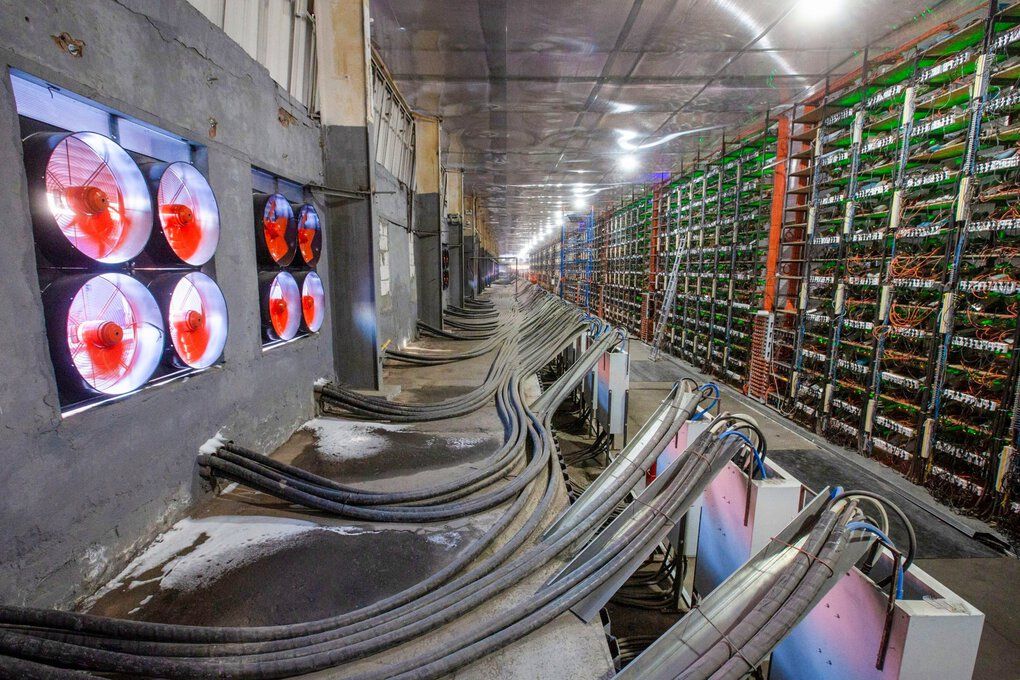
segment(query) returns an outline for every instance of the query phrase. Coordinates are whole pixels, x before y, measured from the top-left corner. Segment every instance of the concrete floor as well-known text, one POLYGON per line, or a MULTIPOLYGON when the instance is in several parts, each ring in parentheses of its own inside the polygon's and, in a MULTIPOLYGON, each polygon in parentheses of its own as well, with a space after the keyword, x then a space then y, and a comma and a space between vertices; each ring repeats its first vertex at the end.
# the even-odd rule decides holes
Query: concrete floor
MULTIPOLYGON (((81 607, 95 613, 145 620, 223 625, 262 625, 307 620, 349 611, 397 592, 447 564, 462 546, 489 528, 499 509, 459 521, 420 525, 380 524, 342 520, 300 510, 235 485, 203 502, 145 550, 116 578, 81 607)), ((919 533, 919 565, 987 614, 975 679, 1020 678, 1020 598, 1015 584, 1020 576, 1020 561, 1002 556, 954 527, 991 531, 968 518, 951 517, 948 524, 925 511, 923 501, 908 501, 920 492, 886 469, 848 458, 770 410, 724 387, 722 409, 749 412, 757 417, 770 443, 770 454, 809 486, 829 483, 873 489, 899 497, 919 533)), ((432 423, 398 425, 322 417, 309 422, 273 455, 318 473, 367 489, 397 490, 427 485, 480 465, 499 444, 501 427, 493 407, 470 416, 432 423)), ((455 673, 455 678, 606 678, 612 676, 612 662, 600 624, 585 625, 568 613, 532 635, 455 673)), ((399 401, 431 401, 461 393, 481 381, 490 358, 482 357, 447 367, 386 366, 386 383, 400 385, 399 401)), ((645 345, 633 341, 628 430, 635 433, 680 376, 705 377, 671 358, 649 362, 645 345)), ((403 655, 443 643, 443 639, 479 622, 534 592, 559 566, 554 564, 486 607, 444 629, 399 648, 403 655)), ((612 607, 614 635, 633 635, 665 630, 677 617, 612 607)), ((390 657, 385 656, 309 677, 337 678, 390 657)), ((428 338, 421 345, 447 348, 452 344, 428 338)), ((557 507, 566 507, 565 495, 560 496, 557 507)))
MULTIPOLYGON (((401 525, 342 520, 299 509, 233 485, 194 508, 188 517, 170 528, 136 557, 122 573, 81 606, 92 613, 142 620, 217 625, 269 625, 316 619, 350 611, 408 587, 448 564, 462 547, 489 528, 503 507, 458 521, 401 525)), ((396 491, 428 485, 480 466, 501 443, 502 427, 493 406, 465 417, 430 423, 399 425, 323 416, 309 422, 272 456, 363 489, 396 491)), ((453 677, 463 680, 534 678, 596 680, 613 676, 613 664, 601 623, 585 624, 569 613, 523 639, 458 671, 453 677)), ((386 384, 401 386, 398 402, 434 401, 464 392, 482 381, 492 357, 486 356, 444 367, 386 366, 386 384)), ((450 636, 476 626, 534 593, 562 565, 552 564, 486 606, 440 630, 406 644, 392 652, 307 677, 336 678, 442 644, 450 636)), ((468 344, 426 339, 420 345, 461 349, 468 344)), ((566 493, 562 488, 555 508, 566 508, 566 493)), ((537 379, 528 389, 532 398, 539 394, 537 379)))
MULTIPOLYGON (((934 500, 924 489, 911 484, 889 469, 849 451, 841 451, 764 406, 727 387, 722 386, 721 410, 749 413, 757 419, 769 443, 769 455, 810 488, 820 488, 827 484, 876 491, 896 500, 911 519, 918 537, 918 565, 983 612, 986 617, 974 680, 1012 680, 1020 678, 1020 570, 1020 562, 1015 557, 1005 556, 967 533, 996 535, 992 528, 975 519, 959 515, 934 500), (928 509, 938 509, 938 517, 928 509)), ((648 361, 649 346, 632 340, 628 427, 634 433, 659 403, 677 379, 690 376, 702 382, 711 379, 684 363, 665 355, 657 362, 648 361)), ((651 617, 613 608, 614 634, 640 634, 660 629, 670 622, 669 617, 651 617)))

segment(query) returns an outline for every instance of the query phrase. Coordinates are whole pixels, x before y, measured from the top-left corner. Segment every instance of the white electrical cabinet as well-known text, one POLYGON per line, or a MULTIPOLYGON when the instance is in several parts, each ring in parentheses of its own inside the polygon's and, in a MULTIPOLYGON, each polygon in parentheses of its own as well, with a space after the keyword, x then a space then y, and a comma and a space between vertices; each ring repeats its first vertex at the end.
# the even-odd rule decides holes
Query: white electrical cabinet
POLYGON ((625 440, 626 433, 627 404, 629 385, 629 354, 625 351, 606 352, 600 359, 596 371, 597 395, 597 406, 595 410, 597 421, 613 438, 613 448, 620 448, 625 440))

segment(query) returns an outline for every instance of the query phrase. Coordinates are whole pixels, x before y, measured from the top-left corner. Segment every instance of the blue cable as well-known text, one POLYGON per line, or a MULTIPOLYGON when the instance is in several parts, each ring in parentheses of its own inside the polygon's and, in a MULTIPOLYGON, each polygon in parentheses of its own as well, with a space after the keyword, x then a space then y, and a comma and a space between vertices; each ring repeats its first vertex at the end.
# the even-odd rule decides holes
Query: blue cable
MULTIPOLYGON (((880 529, 869 523, 861 521, 850 522, 846 525, 848 530, 859 530, 874 534, 887 547, 893 550, 896 550, 895 546, 889 537, 884 534, 880 529)), ((896 599, 903 599, 904 577, 904 573, 901 565, 897 565, 897 572, 896 599)))
POLYGON ((831 489, 829 498, 831 500, 835 498, 843 493, 843 487, 837 486, 831 489))
POLYGON ((720 393, 718 386, 713 383, 706 383, 698 388, 699 392, 704 390, 706 387, 710 387, 714 392, 713 401, 705 408, 695 413, 690 420, 697 421, 701 420, 703 416, 709 413, 711 409, 715 407, 719 403, 720 393))
POLYGON ((745 442, 751 450, 755 461, 759 469, 762 479, 767 479, 767 473, 765 468, 759 451, 747 436, 735 430, 729 430, 723 433, 717 438, 720 440, 728 436, 736 436, 745 442))

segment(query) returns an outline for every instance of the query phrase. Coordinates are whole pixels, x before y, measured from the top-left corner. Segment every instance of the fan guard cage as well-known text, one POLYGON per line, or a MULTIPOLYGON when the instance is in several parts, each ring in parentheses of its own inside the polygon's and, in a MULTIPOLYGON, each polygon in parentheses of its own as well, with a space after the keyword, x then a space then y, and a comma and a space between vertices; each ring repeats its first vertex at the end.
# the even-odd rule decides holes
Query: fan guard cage
POLYGON ((137 165, 124 149, 108 138, 97 133, 83 132, 63 135, 53 144, 53 135, 46 135, 46 144, 51 150, 45 164, 44 181, 46 207, 56 226, 73 249, 93 260, 104 263, 123 263, 138 255, 149 240, 152 224, 152 202, 143 176, 137 165))
POLYGON ((319 331, 323 323, 325 314, 325 294, 321 279, 315 272, 307 272, 301 284, 301 298, 303 327, 308 331, 313 333, 319 331))
POLYGON ((173 275, 174 281, 166 306, 166 320, 172 347, 179 361, 189 367, 196 369, 206 368, 216 363, 223 351, 227 336, 228 328, 227 310, 225 300, 215 281, 201 272, 193 272, 183 275, 173 275))
POLYGON ((206 178, 191 163, 175 162, 165 166, 155 190, 158 220, 162 235, 174 255, 187 264, 200 267, 211 259, 217 247, 220 233, 219 213, 215 196, 206 178))
POLYGON ((298 248, 304 263, 310 267, 315 267, 320 259, 322 236, 320 219, 315 207, 310 204, 305 204, 299 209, 297 218, 298 226, 298 248))
POLYGON ((302 320, 301 307, 301 293, 297 283, 293 276, 287 272, 280 272, 274 276, 268 288, 266 299, 268 323, 268 330, 272 339, 287 340, 293 339, 297 334, 302 320))
POLYGON ((142 283, 125 274, 108 273, 88 278, 75 293, 68 308, 65 323, 66 342, 73 367, 89 387, 99 393, 110 395, 126 394, 142 386, 157 368, 163 351, 164 328, 161 314, 155 299, 142 283))

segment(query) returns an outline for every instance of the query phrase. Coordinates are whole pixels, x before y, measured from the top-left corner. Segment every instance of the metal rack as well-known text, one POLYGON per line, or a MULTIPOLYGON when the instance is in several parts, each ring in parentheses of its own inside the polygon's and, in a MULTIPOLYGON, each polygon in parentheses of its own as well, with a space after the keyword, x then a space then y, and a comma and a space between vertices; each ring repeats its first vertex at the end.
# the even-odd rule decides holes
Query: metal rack
POLYGON ((943 31, 876 57, 864 52, 861 68, 784 113, 782 120, 767 116, 757 130, 696 161, 675 176, 593 220, 590 308, 639 336, 650 340, 674 263, 679 261, 674 307, 663 333, 662 350, 750 393, 835 442, 878 459, 928 487, 941 499, 1020 525, 1020 466, 1014 451, 1020 443, 1020 69, 1020 4, 1004 9, 992 2, 943 31))

